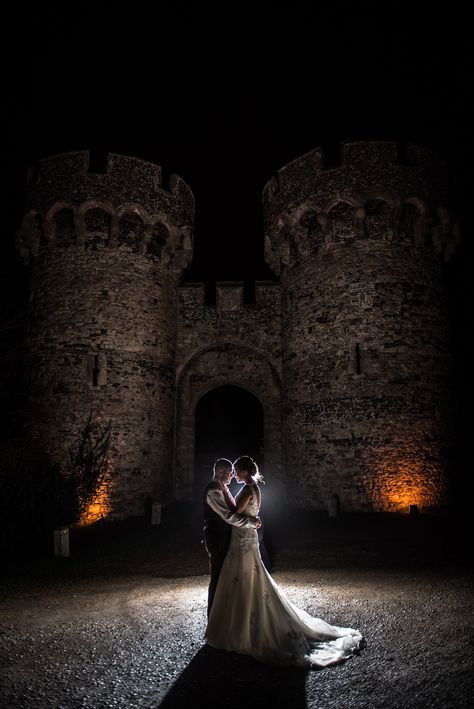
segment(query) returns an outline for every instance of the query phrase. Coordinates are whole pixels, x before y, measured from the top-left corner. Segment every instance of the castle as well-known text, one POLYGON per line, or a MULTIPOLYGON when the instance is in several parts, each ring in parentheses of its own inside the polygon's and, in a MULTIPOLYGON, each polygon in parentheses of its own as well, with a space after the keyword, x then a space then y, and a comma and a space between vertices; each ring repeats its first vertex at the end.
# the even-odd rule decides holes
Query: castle
POLYGON ((175 174, 165 187, 160 167, 141 159, 111 154, 104 174, 88 172, 88 152, 67 153, 44 159, 26 178, 24 217, 16 237, 19 257, 31 265, 31 292, 25 353, 32 412, 44 446, 61 461, 90 414, 112 422, 112 461, 118 470, 109 494, 108 511, 112 518, 143 514, 149 501, 188 500, 192 496, 196 405, 207 392, 229 383, 250 391, 263 407, 266 484, 295 506, 325 509, 336 498, 344 511, 407 511, 411 504, 427 510, 445 503, 452 435, 451 358, 443 269, 459 240, 446 165, 435 153, 414 145, 401 160, 394 142, 356 142, 343 144, 341 166, 325 167, 321 149, 315 149, 283 167, 264 189, 265 258, 281 282, 257 282, 255 304, 244 303, 242 283, 218 283, 216 305, 205 305, 203 284, 179 284, 192 257, 194 200, 190 188, 175 174))

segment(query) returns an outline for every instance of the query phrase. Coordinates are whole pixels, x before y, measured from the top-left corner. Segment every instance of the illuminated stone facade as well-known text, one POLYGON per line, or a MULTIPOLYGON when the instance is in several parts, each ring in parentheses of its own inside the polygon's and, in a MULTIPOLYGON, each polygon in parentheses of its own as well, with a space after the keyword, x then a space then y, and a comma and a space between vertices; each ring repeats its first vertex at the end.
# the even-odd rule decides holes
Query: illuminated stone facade
POLYGON ((345 144, 340 167, 325 168, 320 150, 312 151, 283 168, 264 190, 265 256, 281 283, 256 283, 256 303, 244 303, 241 283, 218 283, 216 306, 205 305, 202 284, 178 285, 192 254, 193 197, 188 187, 175 175, 165 190, 159 166, 136 159, 111 154, 105 174, 88 173, 86 153, 71 153, 44 160, 26 188, 25 215, 17 237, 18 254, 32 266, 30 317, 26 345, 33 417, 45 447, 61 460, 90 413, 112 423, 112 463, 119 471, 107 508, 115 518, 143 513, 151 500, 189 499, 192 492, 195 408, 201 397, 218 386, 231 383, 252 392, 263 405, 265 467, 272 472, 271 482, 294 505, 325 510, 335 494, 343 510, 406 510, 411 503, 427 509, 444 503, 451 437, 450 347, 442 267, 456 246, 460 233, 453 220, 446 166, 431 152, 413 146, 402 163, 392 142, 345 144))
POLYGON ((445 474, 449 464, 452 421, 451 364, 447 311, 444 295, 443 260, 448 259, 459 238, 459 229, 452 223, 448 178, 445 165, 437 155, 412 145, 404 162, 399 161, 395 143, 376 142, 344 144, 340 167, 325 169, 321 150, 314 150, 286 166, 266 186, 264 200, 266 258, 281 278, 282 300, 282 355, 284 468, 292 473, 287 478, 295 502, 319 507, 335 493, 343 508, 357 510, 406 510, 411 503, 424 508, 442 504, 445 497, 445 474))
POLYGON ((104 175, 87 172, 87 153, 70 153, 42 161, 26 190, 26 211, 17 239, 18 253, 32 265, 30 317, 26 340, 27 358, 25 368, 30 377, 32 411, 39 437, 55 459, 65 461, 69 447, 77 440, 90 414, 112 423, 111 462, 118 475, 112 490, 109 508, 113 516, 141 515, 150 499, 172 500, 175 387, 175 352, 178 281, 192 254, 193 194, 180 178, 172 176, 168 190, 164 188, 160 167, 144 161, 111 154, 104 175))

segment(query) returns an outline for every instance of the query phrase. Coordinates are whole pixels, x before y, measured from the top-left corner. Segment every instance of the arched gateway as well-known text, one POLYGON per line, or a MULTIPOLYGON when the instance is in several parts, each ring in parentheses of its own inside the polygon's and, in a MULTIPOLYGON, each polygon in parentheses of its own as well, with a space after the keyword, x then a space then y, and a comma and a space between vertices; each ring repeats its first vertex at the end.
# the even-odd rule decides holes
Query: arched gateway
MULTIPOLYGON (((175 489, 177 498, 183 500, 192 500, 195 484, 196 408, 205 395, 221 387, 231 385, 245 390, 251 394, 260 402, 263 413, 263 437, 260 455, 265 471, 274 491, 279 487, 281 472, 281 431, 280 408, 280 384, 279 375, 275 365, 268 354, 258 349, 236 342, 228 342, 223 344, 207 346, 192 354, 180 368, 177 385, 176 448, 175 489)), ((218 454, 226 457, 232 455, 232 449, 226 454, 225 450, 218 454)))

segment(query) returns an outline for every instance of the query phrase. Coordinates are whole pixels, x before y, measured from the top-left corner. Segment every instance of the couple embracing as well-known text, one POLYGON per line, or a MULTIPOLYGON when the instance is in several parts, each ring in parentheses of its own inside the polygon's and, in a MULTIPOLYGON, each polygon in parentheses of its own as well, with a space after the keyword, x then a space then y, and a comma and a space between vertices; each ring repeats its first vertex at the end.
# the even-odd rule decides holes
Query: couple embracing
POLYGON ((263 663, 277 665, 293 665, 310 668, 325 667, 346 660, 359 646, 363 636, 357 630, 330 625, 323 620, 311 616, 291 603, 272 578, 262 562, 257 531, 261 524, 259 516, 261 497, 259 483, 263 479, 254 460, 249 456, 243 456, 232 463, 226 459, 215 461, 213 478, 206 488, 204 496, 204 539, 210 562, 210 580, 208 602, 208 623, 206 631, 207 644, 213 647, 252 656, 263 663), (242 486, 234 501, 228 487, 233 474, 242 486))

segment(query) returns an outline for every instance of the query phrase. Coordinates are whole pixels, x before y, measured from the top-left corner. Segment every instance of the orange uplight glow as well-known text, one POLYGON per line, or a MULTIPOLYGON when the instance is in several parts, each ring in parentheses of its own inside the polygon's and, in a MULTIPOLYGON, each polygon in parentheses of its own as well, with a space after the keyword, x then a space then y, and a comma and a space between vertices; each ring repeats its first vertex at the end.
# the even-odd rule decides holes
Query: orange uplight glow
POLYGON ((391 511, 409 514, 411 506, 416 505, 420 511, 435 508, 443 503, 445 495, 445 485, 440 458, 433 449, 420 445, 419 439, 415 445, 413 441, 409 443, 405 440, 378 450, 376 460, 371 460, 371 466, 375 473, 373 486, 370 493, 374 507, 381 511, 391 511))
POLYGON ((380 489, 381 500, 386 509, 408 513, 411 505, 416 505, 421 509, 430 506, 433 502, 427 482, 423 477, 420 464, 415 462, 408 463, 404 462, 398 465, 397 475, 383 480, 380 489))
POLYGON ((97 491, 93 500, 82 517, 79 523, 80 526, 87 526, 107 516, 110 510, 110 495, 109 486, 105 481, 97 491))

